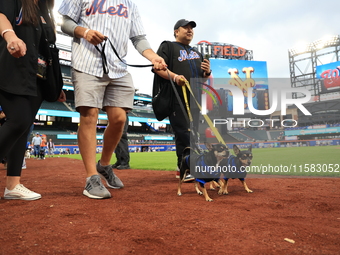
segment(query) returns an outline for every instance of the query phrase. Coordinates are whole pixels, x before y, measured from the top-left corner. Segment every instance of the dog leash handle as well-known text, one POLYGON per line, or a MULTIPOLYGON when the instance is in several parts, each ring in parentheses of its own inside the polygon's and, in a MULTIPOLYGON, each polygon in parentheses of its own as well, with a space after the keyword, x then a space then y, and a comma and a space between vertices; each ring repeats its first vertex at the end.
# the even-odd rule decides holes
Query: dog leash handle
POLYGON ((152 67, 153 65, 154 64, 140 65, 129 64, 122 60, 114 46, 108 37, 105 37, 104 43, 102 44, 101 42, 100 44, 102 47, 101 51, 97 45, 95 47, 100 54, 102 58, 102 62, 103 68, 104 73, 107 74, 109 73, 109 67, 108 69, 107 59, 104 50, 105 50, 106 42, 108 41, 112 49, 119 60, 126 65, 131 67, 135 67, 139 68, 144 67, 152 67))

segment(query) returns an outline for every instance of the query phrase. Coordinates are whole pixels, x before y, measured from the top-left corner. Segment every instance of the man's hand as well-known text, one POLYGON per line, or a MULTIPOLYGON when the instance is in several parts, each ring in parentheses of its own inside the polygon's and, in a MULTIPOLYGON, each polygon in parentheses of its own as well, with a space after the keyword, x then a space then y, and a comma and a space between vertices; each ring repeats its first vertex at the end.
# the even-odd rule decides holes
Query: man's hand
POLYGON ((152 64, 154 65, 154 69, 158 71, 163 70, 164 72, 167 68, 167 65, 162 57, 158 56, 157 56, 151 60, 152 64))
POLYGON ((62 90, 57 101, 60 102, 65 102, 66 100, 66 95, 64 91, 62 90))
POLYGON ((201 64, 201 68, 204 72, 205 74, 209 74, 211 72, 210 65, 210 61, 208 59, 204 59, 202 63, 201 64))
POLYGON ((94 30, 88 30, 88 32, 84 35, 84 39, 85 39, 92 44, 96 46, 97 45, 104 41, 107 38, 103 34, 98 31, 94 30))
POLYGON ((185 85, 187 81, 185 77, 182 75, 176 75, 174 79, 175 83, 180 86, 184 86, 185 85))

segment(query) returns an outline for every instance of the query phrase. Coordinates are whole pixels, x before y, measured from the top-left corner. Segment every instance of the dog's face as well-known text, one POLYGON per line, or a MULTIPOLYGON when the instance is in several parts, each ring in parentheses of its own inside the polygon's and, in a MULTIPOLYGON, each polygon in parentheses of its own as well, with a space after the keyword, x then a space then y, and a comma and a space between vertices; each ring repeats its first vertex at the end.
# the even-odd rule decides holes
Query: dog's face
POLYGON ((251 144, 247 150, 240 150, 238 146, 237 145, 233 145, 233 149, 236 156, 240 162, 241 162, 242 166, 250 166, 252 162, 253 156, 252 152, 252 148, 251 144))
POLYGON ((208 148, 209 152, 212 152, 216 158, 218 163, 219 162, 223 159, 229 157, 229 150, 227 146, 223 144, 210 144, 206 143, 206 147, 208 148))

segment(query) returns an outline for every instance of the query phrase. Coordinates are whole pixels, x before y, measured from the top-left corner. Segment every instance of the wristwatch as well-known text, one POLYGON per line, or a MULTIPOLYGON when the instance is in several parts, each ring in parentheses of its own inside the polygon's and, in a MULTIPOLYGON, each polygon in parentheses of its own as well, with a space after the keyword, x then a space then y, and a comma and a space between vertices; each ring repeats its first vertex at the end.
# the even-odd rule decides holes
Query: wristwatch
POLYGON ((205 74, 206 76, 210 76, 212 71, 211 69, 209 73, 204 72, 206 73, 205 74))

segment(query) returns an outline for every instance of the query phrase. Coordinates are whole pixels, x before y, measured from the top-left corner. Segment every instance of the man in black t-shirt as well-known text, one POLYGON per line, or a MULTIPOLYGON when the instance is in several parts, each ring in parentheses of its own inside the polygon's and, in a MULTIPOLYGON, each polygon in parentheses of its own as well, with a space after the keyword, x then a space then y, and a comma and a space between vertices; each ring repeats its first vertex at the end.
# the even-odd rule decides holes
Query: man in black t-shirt
MULTIPOLYGON (((169 47, 167 43, 162 43, 158 49, 157 54, 164 58, 165 61, 171 69, 169 71, 170 77, 176 85, 176 88, 185 106, 182 88, 181 86, 184 86, 186 81, 190 82, 191 78, 208 78, 211 74, 210 63, 208 59, 204 59, 202 55, 194 48, 190 46, 192 40, 194 35, 194 29, 196 26, 196 22, 182 19, 176 22, 174 29, 175 42, 171 42, 171 47, 169 47)), ((190 136, 189 125, 185 119, 184 114, 176 97, 174 97, 173 111, 169 118, 171 126, 175 134, 176 152, 178 169, 180 166, 184 148, 190 147, 190 136)), ((190 108, 193 118, 193 126, 198 128, 199 112, 198 106, 194 104, 190 104, 190 108)), ((200 89, 201 85, 197 84, 190 84, 197 100, 200 100, 200 89)), ((156 74, 169 81, 168 71, 155 71, 156 74)), ((190 181, 194 179, 192 175, 188 175, 185 181, 190 181)), ((190 93, 187 89, 188 101, 190 93)), ((179 173, 175 176, 179 178, 179 173)))

